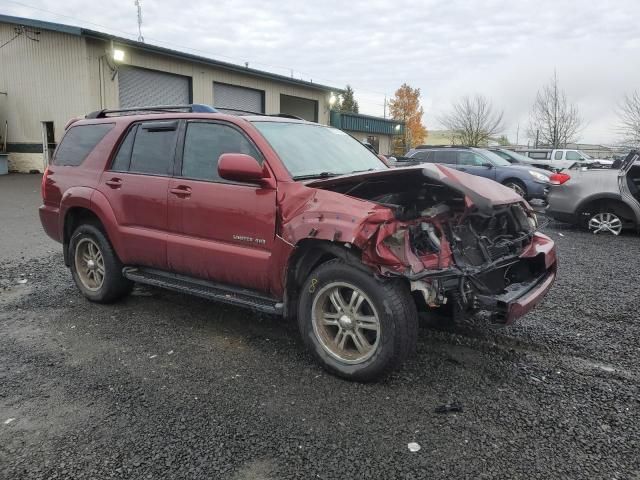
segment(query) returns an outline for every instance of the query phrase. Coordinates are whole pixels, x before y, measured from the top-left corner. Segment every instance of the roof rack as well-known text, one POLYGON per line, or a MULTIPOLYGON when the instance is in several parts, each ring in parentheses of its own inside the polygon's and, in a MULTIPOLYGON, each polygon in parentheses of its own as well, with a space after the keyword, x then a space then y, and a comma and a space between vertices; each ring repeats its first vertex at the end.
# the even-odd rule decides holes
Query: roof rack
POLYGON ((167 113, 179 111, 185 111, 191 113, 218 113, 218 110, 210 106, 202 104, 190 104, 186 105, 167 105, 153 106, 135 107, 123 109, 105 109, 92 112, 85 116, 86 119, 90 119, 105 118, 111 115, 124 114, 132 114, 140 112, 149 112, 147 113, 162 112, 167 113))
POLYGON ((461 145, 418 145, 412 148, 417 149, 424 149, 445 148, 452 148, 463 149, 467 149, 474 148, 469 146, 461 145))
POLYGON ((245 115, 269 116, 274 117, 288 118, 293 119, 300 120, 304 120, 303 118, 290 114, 284 113, 270 114, 266 114, 261 112, 257 112, 238 109, 226 108, 218 107, 217 110, 221 112, 228 112, 232 114, 245 115))

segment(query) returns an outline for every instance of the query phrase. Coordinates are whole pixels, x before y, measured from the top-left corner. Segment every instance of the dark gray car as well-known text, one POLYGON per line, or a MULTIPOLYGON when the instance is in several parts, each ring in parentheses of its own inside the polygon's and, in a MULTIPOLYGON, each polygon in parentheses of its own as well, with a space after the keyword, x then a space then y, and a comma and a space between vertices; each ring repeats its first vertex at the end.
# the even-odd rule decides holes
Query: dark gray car
POLYGON ((547 197, 548 206, 546 211, 549 216, 558 220, 584 226, 595 233, 609 233, 617 235, 624 229, 640 229, 640 156, 637 151, 632 151, 622 163, 619 169, 585 169, 566 171, 552 175, 550 192, 547 197))

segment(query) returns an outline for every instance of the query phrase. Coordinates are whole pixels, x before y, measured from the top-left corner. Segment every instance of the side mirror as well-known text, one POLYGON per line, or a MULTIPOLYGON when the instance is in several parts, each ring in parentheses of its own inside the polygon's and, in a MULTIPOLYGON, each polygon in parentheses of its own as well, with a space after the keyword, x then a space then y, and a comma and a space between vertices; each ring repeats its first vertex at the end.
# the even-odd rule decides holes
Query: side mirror
POLYGON ((243 182, 260 183, 264 178, 268 177, 263 166, 260 165, 256 159, 249 155, 237 153, 225 153, 220 156, 218 162, 218 173, 221 178, 232 181, 243 182))

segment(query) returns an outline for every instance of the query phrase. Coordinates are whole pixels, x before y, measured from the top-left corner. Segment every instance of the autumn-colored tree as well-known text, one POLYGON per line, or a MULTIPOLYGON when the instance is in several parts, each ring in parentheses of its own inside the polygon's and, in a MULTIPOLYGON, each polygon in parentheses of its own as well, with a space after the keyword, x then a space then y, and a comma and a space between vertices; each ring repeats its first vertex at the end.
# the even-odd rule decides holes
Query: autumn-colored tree
POLYGON ((426 137, 428 133, 422 122, 422 117, 424 113, 424 109, 420 104, 420 89, 412 87, 405 83, 395 92, 394 98, 390 100, 389 105, 391 117, 396 120, 404 122, 405 126, 404 135, 394 138, 394 153, 404 154, 413 146, 422 143, 426 137))

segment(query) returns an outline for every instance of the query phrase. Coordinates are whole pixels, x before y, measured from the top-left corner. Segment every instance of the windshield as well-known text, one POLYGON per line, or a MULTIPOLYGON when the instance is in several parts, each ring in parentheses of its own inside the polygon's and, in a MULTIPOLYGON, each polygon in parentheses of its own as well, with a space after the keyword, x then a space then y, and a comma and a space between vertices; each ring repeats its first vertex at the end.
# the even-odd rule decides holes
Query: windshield
POLYGON ((481 153, 486 158, 495 166, 509 166, 512 164, 500 156, 488 150, 482 149, 474 149, 481 153))
POLYGON ((340 130, 330 127, 315 124, 261 121, 252 122, 274 149, 294 179, 309 178, 340 175, 363 171, 388 169, 388 167, 375 155, 351 136, 340 130))

